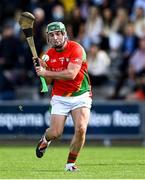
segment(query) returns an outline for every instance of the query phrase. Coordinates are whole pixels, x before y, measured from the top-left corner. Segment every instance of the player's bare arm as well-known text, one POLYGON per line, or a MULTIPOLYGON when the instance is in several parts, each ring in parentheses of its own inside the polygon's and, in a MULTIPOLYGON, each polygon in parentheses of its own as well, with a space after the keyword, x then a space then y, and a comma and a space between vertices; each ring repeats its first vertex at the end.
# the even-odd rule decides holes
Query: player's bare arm
POLYGON ((82 65, 77 64, 69 63, 67 69, 66 69, 62 71, 57 72, 48 70, 44 68, 41 66, 35 68, 38 76, 42 76, 47 78, 60 79, 73 80, 77 75, 80 70, 81 66, 82 65))
POLYGON ((50 85, 52 83, 53 79, 48 77, 44 77, 47 84, 48 85, 50 85))

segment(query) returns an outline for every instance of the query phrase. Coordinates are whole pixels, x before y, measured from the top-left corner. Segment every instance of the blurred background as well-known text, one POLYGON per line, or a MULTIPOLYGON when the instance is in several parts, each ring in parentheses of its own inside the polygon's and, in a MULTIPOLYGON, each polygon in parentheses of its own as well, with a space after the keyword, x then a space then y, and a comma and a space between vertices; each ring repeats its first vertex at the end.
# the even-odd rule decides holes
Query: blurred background
MULTIPOLYGON (((102 138, 106 143, 110 143, 108 140, 116 138, 129 139, 140 139, 144 144, 145 134, 145 114, 144 110, 145 90, 145 0, 132 0, 128 1, 124 0, 51 0, 15 0, 11 1, 5 0, 1 0, 0 3, 0 131, 1 138, 13 135, 17 137, 25 134, 32 136, 41 134, 47 126, 49 113, 47 113, 50 96, 51 87, 49 87, 49 92, 45 94, 40 93, 41 86, 40 81, 35 72, 32 61, 32 56, 29 47, 17 21, 21 12, 26 11, 33 13, 36 18, 34 26, 34 39, 39 57, 41 57, 48 47, 45 37, 45 33, 46 25, 53 21, 62 21, 65 25, 67 29, 69 39, 79 42, 85 49, 87 53, 88 67, 93 93, 93 104, 88 132, 88 139, 97 139, 102 138)), ((72 122, 68 120, 66 127, 64 138, 68 138, 72 131, 72 122)))

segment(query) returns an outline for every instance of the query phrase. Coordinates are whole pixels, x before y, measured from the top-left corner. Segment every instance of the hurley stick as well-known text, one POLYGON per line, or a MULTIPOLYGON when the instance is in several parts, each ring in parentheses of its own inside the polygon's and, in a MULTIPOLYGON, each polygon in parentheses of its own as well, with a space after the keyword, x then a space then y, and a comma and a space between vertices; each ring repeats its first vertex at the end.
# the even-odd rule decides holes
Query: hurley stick
MULTIPOLYGON (((34 41, 33 32, 33 26, 35 19, 35 17, 33 16, 34 15, 28 12, 23 12, 20 16, 19 23, 25 35, 27 41, 32 53, 33 57, 37 59, 38 62, 37 63, 38 67, 40 65, 38 59, 38 57, 34 41)), ((48 90, 48 88, 45 80, 44 77, 40 76, 40 79, 42 84, 42 88, 41 92, 47 92, 48 90)))

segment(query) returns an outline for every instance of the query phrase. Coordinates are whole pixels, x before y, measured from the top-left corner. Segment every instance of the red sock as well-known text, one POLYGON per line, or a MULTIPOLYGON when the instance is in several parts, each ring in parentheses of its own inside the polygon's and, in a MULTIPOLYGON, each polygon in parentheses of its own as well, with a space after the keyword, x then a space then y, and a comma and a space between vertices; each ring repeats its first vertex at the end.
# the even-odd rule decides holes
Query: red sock
POLYGON ((70 152, 68 156, 67 163, 75 163, 76 159, 77 159, 78 153, 74 153, 70 152))

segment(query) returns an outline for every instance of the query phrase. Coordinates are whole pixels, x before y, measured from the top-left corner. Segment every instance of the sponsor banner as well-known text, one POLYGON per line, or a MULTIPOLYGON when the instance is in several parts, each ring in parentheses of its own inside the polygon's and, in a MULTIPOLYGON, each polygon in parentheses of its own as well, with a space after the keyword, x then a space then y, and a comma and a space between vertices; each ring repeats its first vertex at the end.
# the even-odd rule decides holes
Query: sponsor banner
MULTIPOLYGON (((120 136, 118 137, 140 135, 142 128, 142 115, 140 112, 140 106, 137 104, 109 104, 105 103, 103 104, 93 104, 91 111, 89 123, 87 131, 87 135, 97 136, 120 136)), ((43 134, 45 130, 50 124, 50 115, 49 110, 47 105, 27 105, 29 104, 21 106, 13 105, 0 105, 0 134, 3 135, 36 135, 43 134)), ((69 115, 66 122, 64 131, 64 135, 69 135, 73 134, 74 128, 72 119, 69 115)))
POLYGON ((119 104, 121 105, 115 104, 111 105, 107 104, 97 105, 97 104, 92 107, 90 120, 90 128, 88 129, 88 133, 92 134, 95 133, 101 135, 105 134, 108 135, 137 135, 141 133, 142 121, 141 107, 139 105, 135 104, 119 104), (95 126, 97 128, 92 128, 95 126))

